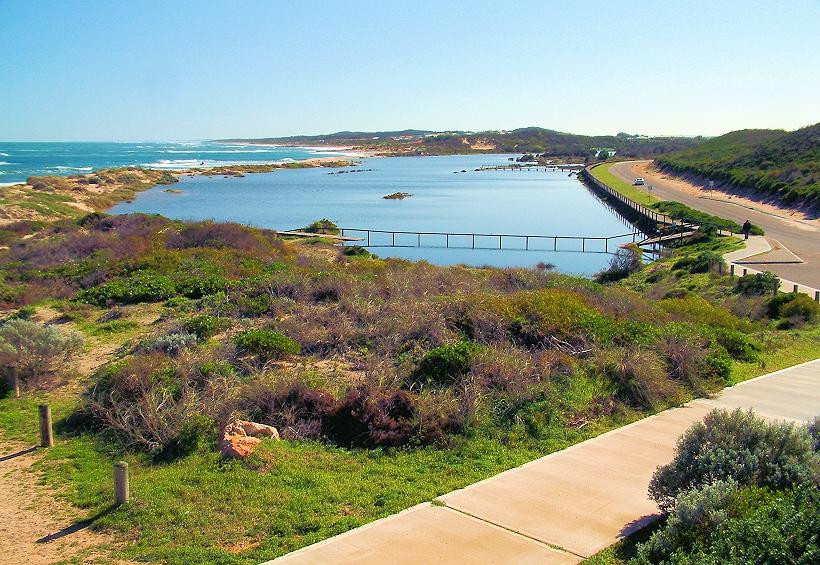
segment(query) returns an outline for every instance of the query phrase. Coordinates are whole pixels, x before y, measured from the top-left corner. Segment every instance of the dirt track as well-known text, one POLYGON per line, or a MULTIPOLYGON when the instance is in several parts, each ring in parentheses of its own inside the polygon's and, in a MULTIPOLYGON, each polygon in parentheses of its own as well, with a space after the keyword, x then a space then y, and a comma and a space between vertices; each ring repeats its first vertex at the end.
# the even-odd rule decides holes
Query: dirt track
POLYGON ((702 211, 742 223, 747 219, 764 229, 767 237, 778 241, 803 260, 803 264, 768 264, 765 269, 793 281, 816 288, 820 286, 820 222, 813 220, 800 221, 788 218, 788 211, 777 212, 769 205, 755 203, 743 198, 735 197, 715 191, 711 195, 705 187, 696 185, 682 179, 663 174, 650 168, 651 161, 629 161, 614 164, 609 168, 613 174, 630 183, 638 176, 645 177, 647 185, 653 185, 652 195, 665 200, 675 200, 702 211), (748 209, 749 205, 754 206, 757 210, 748 209))
POLYGON ((84 522, 77 522, 77 512, 56 498, 49 488, 39 483, 36 474, 29 469, 42 455, 42 451, 22 444, 0 443, 0 562, 11 564, 46 564, 72 559, 82 562, 92 562, 101 554, 92 548, 112 543, 112 539, 107 535, 91 531, 84 522))

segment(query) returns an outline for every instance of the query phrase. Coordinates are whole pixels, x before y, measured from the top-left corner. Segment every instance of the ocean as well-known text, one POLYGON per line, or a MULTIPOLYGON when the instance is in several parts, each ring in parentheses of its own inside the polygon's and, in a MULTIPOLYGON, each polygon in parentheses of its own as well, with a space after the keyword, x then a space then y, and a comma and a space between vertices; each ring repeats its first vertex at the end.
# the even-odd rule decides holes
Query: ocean
POLYGON ((161 169, 174 169, 232 164, 265 163, 344 154, 317 148, 274 147, 202 141, 186 142, 151 142, 129 143, 93 142, 0 142, 0 183, 5 184, 24 181, 28 176, 80 174, 103 168, 126 166, 137 166, 161 169))

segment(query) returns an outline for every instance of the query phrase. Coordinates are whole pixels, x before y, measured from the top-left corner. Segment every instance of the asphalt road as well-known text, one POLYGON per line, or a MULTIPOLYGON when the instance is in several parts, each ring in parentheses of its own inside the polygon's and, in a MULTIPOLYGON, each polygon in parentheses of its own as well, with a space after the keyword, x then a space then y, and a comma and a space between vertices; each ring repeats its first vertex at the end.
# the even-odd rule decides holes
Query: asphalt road
POLYGON ((816 288, 820 288, 820 229, 802 222, 779 217, 760 211, 752 210, 731 202, 713 200, 681 190, 671 182, 662 178, 660 174, 644 171, 645 166, 650 161, 628 161, 613 164, 609 169, 613 174, 630 183, 638 176, 643 176, 646 180, 646 184, 653 186, 652 195, 661 199, 678 201, 698 210, 742 223, 747 219, 763 228, 767 238, 775 239, 802 259, 804 264, 768 264, 759 268, 767 270, 792 281, 816 288))

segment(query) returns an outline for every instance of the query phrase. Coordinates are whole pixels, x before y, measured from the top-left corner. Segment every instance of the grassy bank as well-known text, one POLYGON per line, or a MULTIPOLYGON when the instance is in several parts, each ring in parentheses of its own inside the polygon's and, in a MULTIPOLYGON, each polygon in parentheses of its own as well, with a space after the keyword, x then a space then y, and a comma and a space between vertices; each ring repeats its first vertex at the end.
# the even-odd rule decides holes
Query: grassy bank
POLYGON ((37 403, 48 400, 55 414, 58 443, 37 466, 49 485, 93 519, 93 527, 113 531, 124 543, 112 557, 175 563, 257 563, 382 517, 726 385, 820 355, 815 311, 784 317, 769 307, 769 296, 737 292, 734 280, 712 272, 710 259, 737 244, 723 239, 702 241, 608 286, 539 269, 445 267, 374 257, 365 250, 282 240, 270 231, 210 222, 182 222, 138 214, 62 221, 11 238, 0 256, 0 297, 6 310, 4 327, 35 332, 19 318, 44 321, 64 334, 77 331, 85 343, 72 373, 64 364, 27 373, 23 399, 0 398, 0 438, 21 442, 35 442, 37 403), (221 427, 235 415, 278 427, 284 441, 265 440, 249 458, 237 461, 219 455, 217 441, 221 427), (111 464, 122 458, 131 464, 133 502, 112 508, 111 464), (105 361, 99 368, 81 369, 87 359, 105 361))
POLYGON ((680 174, 693 174, 722 183, 724 188, 730 190, 750 190, 757 193, 759 197, 768 198, 794 206, 817 210, 820 205, 820 123, 790 132, 779 130, 744 130, 732 132, 706 141, 696 146, 667 154, 658 158, 656 162, 661 169, 680 174))
POLYGON ((660 200, 641 190, 629 183, 624 181, 610 172, 611 163, 605 163, 591 168, 590 173, 596 178, 611 188, 634 201, 645 206, 651 206, 660 200))
MULTIPOLYGON (((618 192, 636 202, 651 208, 674 219, 689 221, 705 227, 712 227, 738 233, 742 232, 742 226, 737 222, 696 210, 679 202, 671 201, 663 201, 612 174, 609 170, 613 163, 606 163, 590 169, 590 173, 596 178, 618 192)), ((752 226, 752 235, 763 235, 763 230, 758 226, 752 226)))

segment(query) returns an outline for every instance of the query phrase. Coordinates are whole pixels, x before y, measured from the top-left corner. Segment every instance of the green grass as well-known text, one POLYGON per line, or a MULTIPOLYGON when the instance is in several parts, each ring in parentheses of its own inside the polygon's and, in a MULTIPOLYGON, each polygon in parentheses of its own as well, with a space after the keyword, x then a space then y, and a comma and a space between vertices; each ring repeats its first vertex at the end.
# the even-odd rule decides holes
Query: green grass
MULTIPOLYGON (((124 453, 98 436, 83 434, 71 437, 58 434, 75 403, 55 395, 37 395, 20 399, 0 398, 0 432, 3 438, 32 443, 37 439, 37 403, 45 401, 52 403, 58 435, 57 444, 35 468, 69 501, 85 511, 96 529, 112 530, 125 540, 133 541, 113 556, 171 563, 258 563, 383 517, 578 442, 633 420, 637 414, 600 420, 580 430, 550 424, 537 439, 532 437, 519 425, 504 431, 480 428, 468 438, 456 438, 451 446, 435 448, 368 450, 343 449, 316 442, 266 442, 245 462, 223 460, 210 448, 170 463, 156 464, 147 455, 124 453), (132 502, 122 508, 112 509, 112 464, 122 458, 130 463, 132 502)), ((573 403, 587 403, 595 383, 577 383, 565 391, 573 403)))
POLYGON ((596 178, 618 192, 638 203, 648 206, 660 201, 648 193, 620 179, 610 172, 610 167, 615 163, 605 163, 590 169, 590 173, 596 178))

